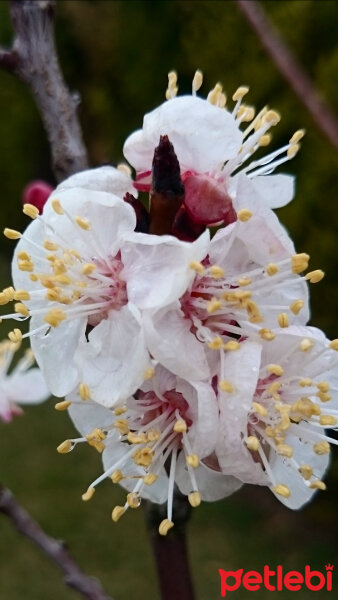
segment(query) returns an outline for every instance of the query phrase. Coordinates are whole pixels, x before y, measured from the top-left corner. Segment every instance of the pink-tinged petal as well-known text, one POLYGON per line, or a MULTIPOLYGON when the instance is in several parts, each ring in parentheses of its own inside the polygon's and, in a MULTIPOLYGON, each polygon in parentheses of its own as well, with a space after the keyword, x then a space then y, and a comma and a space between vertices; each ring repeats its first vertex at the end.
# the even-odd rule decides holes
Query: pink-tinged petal
POLYGON ((76 354, 75 359, 82 372, 82 379, 89 386, 92 398, 101 405, 111 407, 119 401, 123 401, 133 394, 140 386, 145 378, 145 373, 150 364, 150 360, 146 348, 143 329, 137 310, 130 305, 126 305, 119 311, 112 310, 109 314, 108 318, 101 321, 88 336, 88 342, 83 341, 76 354))
MULTIPOLYGON (((244 484, 234 477, 227 475, 212 469, 202 464, 196 469, 194 469, 194 474, 196 478, 198 490, 201 494, 203 501, 214 501, 222 499, 232 494, 244 484)), ((193 491, 192 484, 189 475, 184 455, 181 453, 177 461, 176 476, 176 482, 181 492, 187 495, 193 491)))
POLYGON ((136 233, 126 236, 121 252, 121 256, 124 267, 122 274, 127 283, 128 299, 140 309, 159 308, 176 300, 185 292, 196 274, 189 266, 192 261, 200 261, 206 256, 208 247, 210 234, 207 230, 193 243, 183 242, 169 235, 158 236, 136 233))
POLYGON ((131 193, 135 195, 135 191, 131 177, 125 172, 108 165, 101 167, 90 169, 76 173, 60 183, 55 190, 54 194, 58 195, 61 191, 68 190, 72 190, 75 188, 80 188, 85 190, 89 190, 109 193, 118 196, 121 200, 127 192, 131 193))
POLYGON ((273 209, 279 208, 285 206, 294 198, 295 192, 295 179, 293 176, 285 174, 278 174, 276 175, 269 175, 253 177, 251 181, 255 189, 265 202, 267 206, 273 209))
POLYGON ((124 148, 124 154, 128 161, 138 170, 147 170, 150 166, 154 150, 158 143, 160 135, 167 135, 174 146, 182 171, 193 169, 198 172, 206 172, 215 168, 236 155, 242 142, 242 135, 232 115, 224 109, 219 108, 200 98, 189 96, 182 96, 166 102, 144 117, 143 128, 142 132, 136 132, 127 139, 124 148))
POLYGON ((148 314, 144 314, 147 345, 150 352, 156 360, 178 376, 188 380, 198 380, 207 378, 209 374, 208 364, 205 355, 203 344, 190 332, 191 324, 182 314, 179 307, 169 307, 159 311, 154 315, 148 314))
POLYGON ((23 373, 14 372, 3 381, 1 385, 10 400, 22 404, 38 404, 48 399, 51 394, 42 375, 41 371, 37 368, 33 368, 23 373))

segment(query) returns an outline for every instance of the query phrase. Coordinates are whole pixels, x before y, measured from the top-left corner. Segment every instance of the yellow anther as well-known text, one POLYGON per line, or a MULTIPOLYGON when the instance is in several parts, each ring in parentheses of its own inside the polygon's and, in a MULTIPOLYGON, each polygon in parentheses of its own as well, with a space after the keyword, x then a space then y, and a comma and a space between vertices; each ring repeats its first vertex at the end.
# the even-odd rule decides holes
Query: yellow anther
POLYGON ((258 331, 258 332, 261 338, 267 341, 272 341, 274 338, 275 340, 275 335, 270 329, 266 328, 263 328, 258 331))
POLYGON ((8 299, 8 296, 2 292, 0 294, 0 305, 2 306, 8 304, 11 300, 12 299, 8 299))
POLYGON ((310 484, 310 488, 312 489, 316 489, 325 491, 327 489, 326 484, 322 481, 317 479, 317 480, 312 481, 310 484))
POLYGON ((313 448, 314 452, 318 455, 324 455, 329 453, 330 451, 330 446, 328 442, 327 441, 323 441, 315 444, 314 444, 313 448))
POLYGON ((111 478, 112 482, 115 484, 119 483, 123 478, 123 474, 121 470, 119 469, 117 469, 112 473, 111 478))
POLYGON ((193 261, 189 263, 189 268, 193 270, 197 273, 201 275, 205 272, 205 268, 204 267, 200 262, 196 261, 193 261))
POLYGON ((156 474, 152 473, 148 473, 145 477, 144 475, 143 481, 145 484, 150 486, 152 485, 157 481, 158 477, 156 474))
POLYGON ((193 468, 197 468, 199 465, 199 458, 197 454, 186 455, 186 462, 189 466, 193 468))
POLYGON ((292 314, 298 315, 300 311, 303 307, 304 305, 304 301, 300 299, 295 301, 290 305, 290 310, 294 313, 292 314))
POLYGON ((55 275, 54 276, 53 278, 54 282, 55 282, 62 285, 70 285, 72 282, 72 280, 66 275, 62 273, 59 274, 55 275))
POLYGON ((166 99, 168 100, 176 96, 178 91, 177 82, 177 75, 175 71, 172 71, 168 73, 168 87, 166 91, 166 99))
POLYGON ((46 299, 52 301, 60 301, 60 289, 58 288, 54 288, 56 289, 48 289, 46 293, 46 299))
POLYGON ((42 285, 47 288, 50 289, 55 287, 55 285, 54 281, 50 277, 42 275, 41 277, 40 275, 40 280, 42 285))
POLYGON ((326 381, 321 381, 316 384, 316 387, 320 390, 318 391, 324 392, 328 392, 330 390, 330 386, 328 382, 326 381))
POLYGON ((215 337, 212 341, 208 343, 208 347, 211 349, 213 349, 218 350, 222 348, 223 343, 221 337, 217 336, 219 337, 215 337))
POLYGON ((71 402, 66 400, 59 402, 55 404, 54 408, 58 411, 63 411, 67 410, 67 409, 71 404, 71 402))
POLYGON ((276 494, 281 496, 285 498, 289 498, 291 494, 290 490, 288 486, 283 484, 279 484, 275 486, 274 485, 273 490, 276 494))
POLYGON ((18 231, 13 229, 7 228, 5 228, 3 234, 4 232, 5 237, 12 240, 16 240, 21 238, 22 234, 18 231))
POLYGON ((93 496, 95 492, 95 488, 90 486, 84 494, 82 494, 82 500, 85 501, 89 501, 93 496))
POLYGON ((132 171, 130 167, 127 164, 123 163, 119 163, 116 168, 117 168, 117 170, 125 174, 130 177, 132 176, 132 171))
POLYGON ((305 276, 306 280, 309 280, 311 284, 312 283, 317 283, 323 279, 325 275, 323 271, 318 269, 308 273, 305 276))
POLYGON ((145 467, 149 467, 152 462, 154 453, 151 447, 145 447, 145 448, 141 448, 136 451, 133 455, 133 457, 135 464, 145 467))
POLYGON ((166 536, 169 530, 173 527, 174 527, 174 523, 168 519, 167 518, 163 520, 162 521, 159 526, 158 530, 160 535, 165 536, 166 536))
POLYGON ((258 451, 259 447, 260 447, 260 443, 257 437, 255 436, 248 436, 248 437, 245 442, 247 447, 250 451, 258 451))
POLYGON ((290 144, 296 144, 304 137, 305 133, 305 129, 299 129, 301 130, 297 130, 289 140, 290 144))
POLYGON ((329 345, 330 348, 336 351, 338 351, 338 339, 335 339, 331 341, 329 345))
POLYGON ((67 268, 64 262, 58 259, 55 259, 53 262, 53 270, 55 275, 60 275, 66 272, 67 270, 67 268))
POLYGON ((297 154, 300 149, 300 146, 297 142, 296 144, 292 144, 287 151, 287 157, 291 159, 292 158, 297 154))
POLYGON ((118 407, 114 409, 114 414, 117 416, 119 416, 123 414, 128 411, 127 407, 123 406, 122 407, 118 407))
POLYGON ((313 346, 313 342, 309 339, 308 338, 304 338, 300 343, 299 346, 301 351, 305 352, 310 350, 313 346))
POLYGON ((12 299, 20 301, 26 300, 26 301, 30 299, 30 295, 28 291, 24 290, 16 290, 14 293, 14 298, 12 299))
POLYGON ((249 91, 249 87, 247 86, 240 86, 235 92, 232 97, 233 101, 238 102, 236 101, 242 100, 242 99, 249 91))
POLYGON ((211 314, 222 308, 222 302, 219 300, 215 298, 212 298, 207 304, 207 311, 210 315, 211 314))
POLYGON ((85 401, 91 398, 89 397, 91 396, 89 387, 86 383, 82 382, 83 383, 80 383, 78 388, 78 392, 80 396, 81 400, 85 401))
POLYGON ((278 389, 279 390, 281 384, 277 381, 274 382, 268 386, 267 391, 270 395, 271 394, 274 399, 278 401, 280 399, 278 394, 277 393, 278 389))
POLYGON ((223 349, 227 351, 236 351, 240 349, 240 343, 234 340, 229 341, 223 345, 223 349))
POLYGON ((31 272, 34 270, 34 266, 33 262, 29 261, 20 261, 19 260, 18 265, 19 270, 27 272, 31 272))
POLYGON ((81 229, 85 230, 89 230, 91 229, 91 225, 89 221, 86 219, 80 216, 75 216, 75 220, 77 224, 81 229))
POLYGON ((299 381, 299 385, 302 387, 311 387, 313 384, 312 380, 309 378, 304 378, 299 381))
POLYGON ((43 320, 47 323, 51 325, 53 327, 58 327, 62 321, 66 320, 66 314, 62 309, 54 308, 53 308, 44 316, 43 320))
POLYGON ((223 108, 226 106, 227 98, 223 91, 218 96, 217 105, 218 107, 223 108))
POLYGON ((51 203, 52 207, 55 212, 59 215, 63 215, 64 213, 63 209, 59 200, 55 198, 51 201, 51 203))
POLYGON ((302 397, 302 398, 293 404, 291 408, 292 412, 296 412, 307 418, 310 418, 315 415, 318 416, 320 415, 321 411, 320 407, 315 403, 310 400, 310 399, 306 397, 302 397))
POLYGON ((195 508, 199 506, 201 503, 201 495, 199 492, 195 491, 196 492, 191 492, 188 496, 188 500, 191 506, 195 508))
POLYGON ((287 328, 289 325, 289 318, 287 314, 288 313, 280 313, 278 316, 278 323, 281 328, 287 328))
POLYGON ((280 365, 276 364, 270 364, 267 366, 267 370, 268 372, 277 376, 282 376, 284 372, 283 368, 280 365))
POLYGON ((265 147, 269 145, 271 141, 272 137, 269 133, 262 135, 258 141, 258 145, 262 147, 265 147))
POLYGON ((43 244, 44 248, 49 251, 57 251, 58 249, 58 245, 54 243, 49 240, 45 240, 43 244))
POLYGON ((250 300, 245 300, 243 303, 243 307, 245 308, 247 312, 249 317, 249 321, 254 323, 258 323, 262 321, 262 317, 259 311, 258 305, 252 300, 248 299, 250 300))
POLYGON ((313 471, 310 465, 303 464, 298 469, 302 476, 305 480, 309 480, 312 476, 313 475, 313 471))
POLYGON ((123 515, 124 514, 126 509, 124 507, 116 505, 112 512, 112 520, 115 522, 117 522, 123 515))
POLYGON ((29 261, 31 257, 30 256, 27 252, 23 251, 20 251, 17 255, 17 259, 20 260, 27 260, 29 261))
POLYGON ((237 280, 237 284, 240 286, 244 286, 249 285, 253 282, 252 281, 249 277, 245 277, 237 280))
POLYGON ((180 419, 176 421, 173 427, 173 430, 177 433, 183 433, 187 431, 187 427, 186 422, 182 419, 180 419))
POLYGON ((6 287, 8 288, 4 288, 1 294, 1 297, 7 302, 1 302, 3 303, 7 303, 15 299, 15 291, 13 287, 6 287))
POLYGON ((161 433, 159 430, 151 429, 147 432, 147 441, 151 443, 156 441, 161 437, 161 433))
POLYGON ((329 393, 319 391, 316 395, 320 400, 321 402, 325 403, 330 401, 332 397, 331 396, 329 393))
POLYGON ((222 85, 219 83, 217 83, 214 88, 210 91, 207 97, 207 101, 214 105, 217 105, 218 103, 219 97, 223 90, 222 85))
POLYGON ((272 437, 272 439, 275 435, 275 431, 274 428, 273 428, 269 425, 265 427, 265 432, 268 437, 272 437))
POLYGON ((23 212, 24 214, 32 219, 35 219, 39 214, 39 210, 34 205, 27 203, 23 205, 23 212))
POLYGON ((129 431, 127 438, 129 443, 134 444, 142 444, 147 442, 147 435, 144 433, 140 433, 138 434, 134 432, 129 431))
POLYGON ((308 267, 310 257, 308 254, 304 253, 298 253, 300 254, 296 254, 291 257, 291 264, 293 273, 298 274, 307 269, 308 267))
POLYGON ((242 104, 242 105, 239 109, 236 116, 243 122, 249 122, 253 120, 255 116, 255 111, 254 107, 242 104))
POLYGON ((22 338, 22 333, 20 329, 16 328, 14 330, 8 333, 8 337, 10 341, 14 343, 18 343, 21 342, 22 338))
POLYGON ((15 312, 23 315, 28 317, 30 314, 29 309, 23 303, 19 302, 17 303, 15 303, 14 308, 15 312))
POLYGON ((253 402, 252 405, 253 410, 262 417, 266 417, 268 413, 266 408, 261 404, 257 402, 253 402))
POLYGON ((284 456, 288 458, 291 458, 293 455, 293 450, 291 446, 287 444, 279 444, 277 447, 277 452, 279 455, 284 456))
POLYGON ((280 114, 277 111, 273 110, 268 110, 268 112, 264 115, 263 120, 263 122, 268 123, 272 126, 274 126, 278 124, 280 122, 281 118, 280 114))
POLYGON ((121 435, 126 435, 129 431, 129 425, 127 420, 125 419, 119 419, 114 422, 114 427, 119 431, 121 435))
POLYGON ((229 393, 233 393, 234 391, 234 387, 230 382, 225 380, 221 380, 219 383, 219 388, 223 391, 229 393))
POLYGON ((238 219, 242 222, 246 222, 247 221, 251 218, 253 214, 250 210, 246 209, 242 209, 238 211, 237 215, 238 219))
POLYGON ((141 502, 140 498, 138 494, 134 492, 129 492, 131 493, 127 494, 127 502, 129 506, 129 507, 135 509, 139 507, 141 502))
POLYGON ((82 273, 85 275, 89 275, 95 271, 96 269, 96 265, 91 263, 86 263, 82 268, 82 273))
POLYGON ((39 279, 37 275, 32 273, 29 277, 31 281, 36 282, 39 280, 39 279))
POLYGON ((90 433, 86 435, 86 438, 89 442, 93 440, 98 440, 100 441, 106 439, 106 435, 102 429, 98 428, 94 428, 90 433))
POLYGON ((70 441, 72 440, 66 440, 60 444, 57 448, 57 452, 61 454, 64 454, 70 452, 73 448, 74 447, 72 442, 70 441))
POLYGON ((270 276, 272 276, 278 272, 279 270, 278 266, 277 265, 273 263, 269 263, 266 267, 265 269, 266 273, 270 276))
POLYGON ((331 415, 321 415, 319 419, 320 424, 325 427, 328 426, 333 426, 337 425, 337 418, 331 415))
POLYGON ((192 83, 192 88, 193 92, 197 92, 201 87, 203 82, 203 74, 200 70, 196 70, 192 83))
POLYGON ((144 377, 145 380, 149 380, 153 378, 155 374, 155 369, 152 367, 150 367, 145 370, 144 377))
POLYGON ((223 277, 225 273, 223 268, 217 265, 213 265, 209 268, 209 272, 211 276, 215 279, 219 279, 223 277))

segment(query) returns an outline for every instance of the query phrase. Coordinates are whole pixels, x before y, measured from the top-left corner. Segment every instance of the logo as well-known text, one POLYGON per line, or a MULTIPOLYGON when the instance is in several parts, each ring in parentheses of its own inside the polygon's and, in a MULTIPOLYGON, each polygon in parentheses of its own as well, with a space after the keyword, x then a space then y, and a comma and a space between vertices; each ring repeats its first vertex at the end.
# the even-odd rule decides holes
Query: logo
POLYGON ((233 571, 219 570, 221 581, 221 598, 227 597, 227 592, 232 592, 238 590, 241 586, 249 591, 259 591, 262 587, 269 591, 284 591, 282 590, 297 591, 306 588, 311 591, 319 591, 324 589, 327 591, 332 591, 332 572, 335 565, 327 564, 324 573, 317 570, 312 570, 310 566, 306 565, 303 573, 295 570, 285 571, 281 565, 278 565, 275 570, 270 569, 269 565, 265 565, 262 573, 253 570, 244 572, 244 568, 233 571))

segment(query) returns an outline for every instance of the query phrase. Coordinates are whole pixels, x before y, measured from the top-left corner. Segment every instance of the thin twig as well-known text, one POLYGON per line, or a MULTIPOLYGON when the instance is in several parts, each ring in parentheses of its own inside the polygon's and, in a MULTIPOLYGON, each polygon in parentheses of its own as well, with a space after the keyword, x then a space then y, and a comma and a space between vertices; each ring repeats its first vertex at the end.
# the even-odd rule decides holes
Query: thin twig
POLYGON ((54 37, 53 19, 55 0, 10 0, 10 10, 15 35, 11 50, 0 49, 0 67, 10 72, 26 84, 32 93, 41 115, 51 148, 53 169, 56 179, 60 181, 73 173, 83 170, 88 166, 87 156, 77 115, 77 109, 79 102, 79 95, 71 94, 65 84, 63 76, 59 66, 54 37))
POLYGON ((274 27, 268 18, 261 5, 255 0, 235 0, 238 7, 245 17, 253 29, 258 35, 260 41, 268 53, 279 70, 313 118, 317 126, 329 140, 336 150, 338 150, 338 119, 322 97, 321 98, 310 79, 304 71, 302 67, 274 27))
POLYGON ((174 528, 170 530, 166 536, 161 536, 158 531, 159 524, 166 516, 166 505, 153 504, 148 501, 144 501, 144 505, 148 529, 157 571, 162 600, 193 600, 195 598, 189 563, 186 540, 186 527, 190 516, 191 508, 186 497, 176 491, 174 497, 173 512, 174 528))
POLYGON ((30 516, 26 510, 22 508, 11 492, 0 484, 0 512, 7 516, 18 531, 32 541, 43 550, 44 553, 48 556, 58 565, 65 575, 64 580, 67 585, 76 590, 86 598, 92 600, 112 600, 112 598, 106 594, 98 580, 85 574, 79 567, 69 553, 65 546, 64 542, 56 540, 46 534, 35 520, 30 516))

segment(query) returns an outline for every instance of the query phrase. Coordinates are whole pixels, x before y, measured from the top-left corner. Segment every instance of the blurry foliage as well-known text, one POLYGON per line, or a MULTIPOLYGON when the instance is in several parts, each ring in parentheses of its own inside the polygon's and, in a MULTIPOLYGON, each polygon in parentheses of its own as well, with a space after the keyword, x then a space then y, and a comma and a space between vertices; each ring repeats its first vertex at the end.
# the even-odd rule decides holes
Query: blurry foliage
MULTIPOLYGON (((252 88, 247 101, 259 108, 267 103, 282 113, 282 121, 273 132, 272 148, 280 147, 299 126, 308 129, 301 152, 283 170, 297 175, 297 197, 289 206, 279 211, 280 217, 294 239, 297 249, 312 254, 311 268, 322 268, 328 273, 323 282, 311 288, 313 321, 331 337, 338 337, 336 312, 337 294, 338 154, 318 131, 314 123, 282 78, 233 2, 205 0, 148 1, 76 0, 58 0, 57 5, 56 37, 61 61, 68 85, 81 94, 80 114, 92 165, 121 162, 123 141, 130 132, 141 125, 143 114, 162 102, 167 82, 166 73, 174 68, 178 71, 180 93, 189 93, 194 70, 199 67, 205 74, 204 96, 219 79, 230 97, 243 82, 252 88)), ((50 405, 27 410, 27 416, 7 427, 0 425, 1 475, 53 535, 67 537, 84 567, 102 579, 107 588, 117 599, 153 597, 156 592, 155 576, 140 511, 132 511, 118 524, 109 528, 109 511, 114 502, 121 502, 122 491, 116 490, 113 498, 108 484, 101 489, 90 504, 81 505, 80 494, 100 467, 98 458, 84 448, 69 457, 54 456, 54 448, 62 439, 71 435, 72 427, 65 415, 53 415, 50 405)), ((301 513, 292 513, 281 507, 265 489, 256 491, 251 488, 227 501, 200 507, 191 526, 192 571, 196 579, 199 600, 219 598, 218 568, 261 568, 265 562, 302 569, 307 562, 322 569, 325 562, 334 562, 334 498, 338 485, 338 469, 336 464, 329 474, 329 491, 316 497, 315 501, 301 513)), ((23 228, 28 221, 20 212, 22 187, 35 177, 52 181, 48 146, 37 110, 25 87, 8 74, 0 71, 0 156, 1 226, 23 228)), ((330 0, 269 0, 262 3, 274 23, 331 107, 337 110, 338 32, 337 3, 330 0)), ((73 598, 75 593, 64 590, 55 568, 17 537, 14 531, 1 518, 0 567, 1 592, 6 600, 73 598), (41 580, 35 586, 37 571, 41 572, 41 580)), ((0 2, 0 40, 3 45, 11 43, 11 30, 7 2, 0 2)), ((13 245, 3 238, 0 243, 0 276, 4 285, 8 282, 8 265, 13 245)), ((280 597, 289 598, 288 591, 280 597)))

